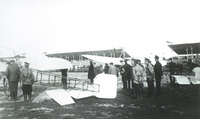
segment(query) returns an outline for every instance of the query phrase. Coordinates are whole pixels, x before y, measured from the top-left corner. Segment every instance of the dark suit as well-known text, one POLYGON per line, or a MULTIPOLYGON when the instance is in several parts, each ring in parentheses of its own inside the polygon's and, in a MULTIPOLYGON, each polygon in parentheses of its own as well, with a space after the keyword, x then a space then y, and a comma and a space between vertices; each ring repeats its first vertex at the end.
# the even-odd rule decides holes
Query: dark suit
POLYGON ((62 83, 63 85, 67 85, 67 73, 68 69, 61 69, 60 72, 61 70, 62 78, 62 83))
POLYGON ((19 68, 17 64, 15 63, 10 64, 7 68, 6 72, 6 76, 9 82, 9 86, 10 92, 11 100, 17 100, 18 83, 20 78, 21 73, 19 68))
POLYGON ((92 63, 91 63, 89 67, 88 74, 88 80, 89 78, 92 84, 93 82, 93 80, 95 77, 94 67, 92 63))
POLYGON ((175 63, 171 62, 170 61, 169 65, 170 77, 169 75, 170 79, 170 83, 173 84, 175 83, 175 81, 172 76, 172 75, 176 74, 175 73, 174 67, 175 69, 175 63))
POLYGON ((127 82, 125 78, 125 73, 124 66, 120 66, 120 73, 122 77, 123 88, 126 89, 127 89, 127 82))
POLYGON ((124 66, 123 66, 125 71, 124 74, 125 77, 124 77, 127 82, 128 80, 128 89, 130 89, 130 83, 132 76, 132 67, 127 63, 126 62, 124 66))
POLYGON ((160 62, 158 61, 156 61, 156 63, 154 67, 155 76, 156 82, 157 95, 159 96, 161 92, 161 76, 163 75, 162 66, 160 62))

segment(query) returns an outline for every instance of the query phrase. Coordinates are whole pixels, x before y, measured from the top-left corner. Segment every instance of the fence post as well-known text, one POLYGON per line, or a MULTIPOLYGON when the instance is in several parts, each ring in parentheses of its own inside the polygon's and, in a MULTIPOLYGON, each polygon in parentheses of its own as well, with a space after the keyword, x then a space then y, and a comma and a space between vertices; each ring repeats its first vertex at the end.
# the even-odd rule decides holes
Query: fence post
POLYGON ((54 85, 55 87, 56 76, 54 76, 54 85))
POLYGON ((41 74, 40 81, 40 85, 42 82, 42 72, 40 72, 41 74))
POLYGON ((37 70, 36 79, 36 83, 38 79, 38 72, 37 70))
POLYGON ((49 85, 50 77, 50 71, 49 73, 48 79, 48 83, 49 85))

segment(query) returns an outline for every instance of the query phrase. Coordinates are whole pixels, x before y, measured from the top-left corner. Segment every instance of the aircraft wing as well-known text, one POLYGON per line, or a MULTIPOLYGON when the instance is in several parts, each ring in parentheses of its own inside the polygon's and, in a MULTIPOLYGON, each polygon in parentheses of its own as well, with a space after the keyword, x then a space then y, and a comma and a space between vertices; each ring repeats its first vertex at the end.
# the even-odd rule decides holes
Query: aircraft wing
POLYGON ((22 58, 21 60, 23 65, 25 61, 29 62, 30 64, 30 68, 42 71, 58 70, 61 69, 68 69, 72 68, 72 64, 68 61, 64 59, 60 58, 49 58, 45 56, 41 56, 43 57, 30 57, 22 58))
POLYGON ((112 62, 113 63, 117 65, 121 65, 120 61, 124 59, 120 58, 116 58, 108 57, 100 56, 86 55, 82 55, 82 56, 87 58, 91 60, 93 60, 97 62, 105 63, 109 63, 108 64, 112 62))
POLYGON ((7 68, 8 65, 4 62, 0 62, 0 72, 5 72, 7 68))

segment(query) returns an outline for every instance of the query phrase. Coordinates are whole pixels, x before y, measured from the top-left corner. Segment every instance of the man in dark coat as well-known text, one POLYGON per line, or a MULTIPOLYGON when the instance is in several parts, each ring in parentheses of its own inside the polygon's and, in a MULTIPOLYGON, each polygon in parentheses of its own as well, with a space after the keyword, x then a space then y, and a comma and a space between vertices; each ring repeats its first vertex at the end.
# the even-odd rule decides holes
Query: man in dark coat
POLYGON ((119 67, 121 76, 122 77, 123 89, 127 89, 127 80, 125 78, 125 71, 124 67, 123 60, 119 61, 121 62, 120 69, 119 67))
POLYGON ((172 75, 176 74, 175 73, 175 69, 173 68, 175 68, 175 64, 170 57, 169 62, 170 60, 169 64, 169 68, 170 76, 169 75, 170 79, 170 83, 173 84, 175 83, 175 79, 173 79, 172 75))
POLYGON ((88 72, 88 80, 89 78, 92 84, 93 82, 94 77, 95 79, 94 67, 93 63, 94 62, 90 61, 90 64, 88 72))
POLYGON ((163 75, 162 66, 160 62, 159 63, 159 58, 156 54, 155 59, 156 63, 154 67, 155 76, 156 82, 157 96, 159 96, 161 92, 161 78, 163 75))
POLYGON ((67 75, 68 69, 61 69, 60 72, 61 70, 62 80, 63 89, 67 89, 67 75))
POLYGON ((154 76, 154 70, 152 65, 151 64, 149 59, 147 58, 145 58, 145 60, 146 68, 145 66, 146 71, 145 69, 147 82, 148 90, 148 98, 149 98, 153 95, 154 85, 154 78, 153 80, 154 76))
POLYGON ((17 64, 16 64, 14 60, 12 60, 11 59, 10 64, 7 68, 6 72, 6 76, 9 82, 9 87, 10 91, 11 101, 14 101, 12 100, 16 101, 17 99, 18 84, 20 77, 21 74, 20 69, 17 64))
POLYGON ((107 74, 108 74, 109 67, 107 62, 106 64, 105 62, 104 73, 107 74))
POLYGON ((132 76, 132 69, 131 64, 130 66, 127 62, 127 60, 125 60, 125 63, 123 67, 125 71, 124 73, 125 77, 125 80, 128 81, 128 89, 130 89, 130 84, 132 76))

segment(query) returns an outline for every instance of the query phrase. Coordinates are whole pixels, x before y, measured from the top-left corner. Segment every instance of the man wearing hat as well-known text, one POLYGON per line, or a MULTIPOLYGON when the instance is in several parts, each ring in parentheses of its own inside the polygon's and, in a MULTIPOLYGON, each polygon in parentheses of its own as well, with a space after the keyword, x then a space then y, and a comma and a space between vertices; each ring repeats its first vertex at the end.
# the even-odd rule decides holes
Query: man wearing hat
POLYGON ((61 69, 60 72, 61 70, 62 80, 63 89, 67 89, 67 75, 68 69, 61 69))
POLYGON ((95 78, 94 68, 93 61, 90 61, 90 64, 88 72, 88 80, 89 78, 92 84, 93 82, 94 77, 95 78))
POLYGON ((120 68, 120 73, 122 78, 123 88, 123 89, 127 89, 127 82, 125 78, 125 72, 124 65, 124 61, 122 59, 120 62, 121 64, 119 70, 120 68))
POLYGON ((172 58, 170 58, 169 61, 169 67, 170 77, 169 75, 170 79, 170 82, 172 85, 175 84, 175 79, 171 76, 175 74, 175 64, 172 60, 172 58))
POLYGON ((22 88, 23 93, 24 97, 24 101, 27 101, 27 95, 29 99, 30 100, 31 100, 32 94, 31 95, 32 91, 32 87, 34 80, 34 76, 32 71, 29 67, 29 62, 25 62, 24 69, 23 69, 21 74, 22 88))
POLYGON ((14 60, 11 60, 10 63, 11 64, 7 67, 6 72, 6 74, 5 72, 7 78, 9 82, 9 87, 10 91, 11 101, 14 101, 12 100, 16 101, 17 99, 18 84, 20 77, 20 73, 21 73, 19 68, 17 64, 16 64, 14 60))
POLYGON ((145 71, 147 80, 148 88, 148 98, 152 97, 154 88, 154 78, 153 80, 154 76, 154 70, 152 65, 151 64, 149 59, 147 58, 145 58, 145 65, 146 63, 145 71))
POLYGON ((162 66, 160 62, 159 63, 159 58, 156 54, 155 59, 155 61, 156 63, 154 67, 155 76, 156 82, 157 96, 159 96, 161 92, 161 78, 163 75, 162 66))
POLYGON ((135 63, 135 65, 132 70, 133 72, 134 78, 133 83, 134 81, 134 90, 136 94, 137 100, 140 101, 143 99, 143 86, 144 76, 143 78, 144 74, 144 70, 143 67, 139 64, 140 60, 136 60, 135 63))
POLYGON ((130 89, 131 85, 132 72, 132 68, 130 64, 126 63, 129 61, 126 59, 125 58, 124 63, 125 63, 123 67, 124 67, 124 72, 125 70, 124 75, 124 77, 126 82, 125 82, 126 84, 128 80, 128 89, 130 89))

